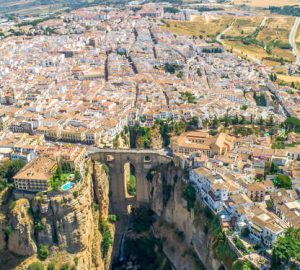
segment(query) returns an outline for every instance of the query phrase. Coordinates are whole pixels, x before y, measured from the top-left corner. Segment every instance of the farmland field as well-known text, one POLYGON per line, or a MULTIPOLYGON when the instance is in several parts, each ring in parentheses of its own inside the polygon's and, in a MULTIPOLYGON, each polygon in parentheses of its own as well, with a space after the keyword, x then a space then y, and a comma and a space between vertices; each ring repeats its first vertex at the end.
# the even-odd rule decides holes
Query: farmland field
POLYGON ((276 16, 268 19, 266 25, 260 32, 257 37, 257 39, 262 41, 266 43, 267 42, 271 40, 279 40, 283 43, 288 43, 289 34, 292 27, 294 23, 295 19, 294 17, 280 16, 276 16))
POLYGON ((291 5, 295 5, 299 4, 299 0, 233 0, 234 4, 239 5, 246 5, 254 7, 261 7, 278 6, 291 5))
POLYGON ((191 21, 177 21, 167 20, 165 26, 161 27, 164 29, 178 35, 199 36, 207 37, 210 36, 216 37, 220 33, 230 25, 235 18, 231 16, 193 16, 191 21))
MULTIPOLYGON (((231 50, 236 54, 240 55, 249 59, 262 61, 267 65, 271 67, 280 65, 287 62, 295 62, 295 57, 292 52, 289 42, 289 34, 296 18, 278 15, 266 17, 260 16, 231 16, 227 15, 219 16, 214 16, 193 16, 191 21, 175 21, 169 20, 165 21, 164 29, 178 35, 182 35, 206 37, 215 37, 226 29, 229 28, 221 37, 226 49, 231 50)), ((300 43, 300 29, 298 39, 300 43)))
POLYGON ((251 17, 236 17, 234 22, 231 28, 226 34, 226 36, 245 36, 249 35, 255 31, 256 29, 261 23, 263 19, 263 17, 259 16, 255 16, 251 17))
POLYGON ((264 49, 256 45, 246 45, 241 41, 233 41, 225 40, 224 42, 226 49, 231 50, 236 54, 239 55, 243 56, 252 60, 256 59, 261 60, 266 57, 268 56, 268 55, 264 49))
POLYGON ((289 43, 289 35, 292 27, 295 21, 295 17, 280 16, 276 16, 268 19, 265 27, 258 34, 256 39, 261 42, 263 42, 266 49, 271 54, 282 57, 291 62, 295 61, 295 58, 291 50, 289 43))

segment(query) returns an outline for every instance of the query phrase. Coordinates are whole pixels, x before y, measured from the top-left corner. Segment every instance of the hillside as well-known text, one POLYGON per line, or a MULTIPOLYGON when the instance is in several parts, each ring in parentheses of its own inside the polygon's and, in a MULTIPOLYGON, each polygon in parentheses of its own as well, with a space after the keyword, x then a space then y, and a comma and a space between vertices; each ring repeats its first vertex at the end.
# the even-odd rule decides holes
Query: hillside
POLYGON ((36 15, 46 13, 53 13, 78 8, 99 4, 105 4, 109 3, 120 2, 121 1, 91 0, 14 0, 8 1, 4 0, 0 0, 0 14, 6 14, 29 15, 36 15))

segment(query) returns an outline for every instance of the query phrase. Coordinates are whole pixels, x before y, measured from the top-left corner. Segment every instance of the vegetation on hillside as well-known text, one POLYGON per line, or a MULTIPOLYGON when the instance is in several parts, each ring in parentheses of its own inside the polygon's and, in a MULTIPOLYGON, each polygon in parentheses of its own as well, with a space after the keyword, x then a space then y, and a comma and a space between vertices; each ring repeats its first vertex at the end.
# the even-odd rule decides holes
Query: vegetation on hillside
POLYGON ((255 99, 257 106, 265 106, 263 107, 267 106, 267 102, 264 94, 263 93, 259 95, 256 94, 256 92, 254 92, 253 97, 255 99))
POLYGON ((25 161, 21 160, 4 160, 0 165, 0 191, 1 191, 6 187, 12 187, 12 177, 25 165, 25 161))
POLYGON ((293 264, 292 260, 300 260, 300 229, 299 229, 290 228, 286 231, 285 236, 279 238, 275 244, 272 254, 272 269, 277 270, 282 269, 286 269, 285 267, 289 265, 290 266, 294 265, 293 264))
POLYGON ((224 262, 227 267, 230 267, 237 258, 236 254, 233 252, 229 244, 224 231, 222 230, 219 218, 215 215, 212 212, 206 205, 204 208, 196 211, 203 211, 204 213, 206 223, 204 231, 207 233, 209 233, 212 238, 215 254, 216 257, 220 260, 224 262))
POLYGON ((170 120, 156 120, 154 126, 150 127, 152 128, 147 127, 143 127, 137 124, 134 127, 130 128, 130 142, 131 148, 143 148, 147 149, 151 148, 151 140, 160 137, 162 138, 163 143, 162 147, 167 147, 170 143, 170 139, 172 135, 179 135, 184 132, 188 130, 192 130, 198 126, 199 120, 197 117, 193 117, 190 122, 182 121, 178 122, 170 120))
POLYGON ((257 270, 257 269, 250 261, 244 260, 236 260, 233 265, 231 269, 232 270, 257 270))
POLYGON ((189 183, 183 190, 182 195, 182 197, 186 200, 187 204, 187 208, 189 212, 190 211, 194 208, 194 206, 196 199, 196 191, 192 184, 189 183))
POLYGON ((282 125, 287 131, 292 132, 300 133, 300 119, 295 117, 288 117, 282 125))
POLYGON ((66 163, 62 165, 58 164, 57 168, 52 176, 50 180, 50 184, 53 190, 58 191, 60 190, 62 185, 67 182, 72 180, 77 181, 79 181, 81 177, 80 173, 77 171, 72 170, 69 164, 66 163))
POLYGON ((102 236, 101 249, 103 257, 105 257, 107 254, 109 250, 109 249, 113 243, 113 238, 112 233, 111 233, 109 224, 107 220, 103 218, 101 218, 99 222, 99 230, 102 236))
POLYGON ((274 183, 276 187, 280 188, 291 189, 292 187, 292 182, 289 176, 288 175, 280 174, 279 175, 278 174, 274 180, 274 183))
POLYGON ((45 268, 43 264, 44 263, 38 262, 34 262, 30 264, 27 268, 27 270, 44 270, 45 268))

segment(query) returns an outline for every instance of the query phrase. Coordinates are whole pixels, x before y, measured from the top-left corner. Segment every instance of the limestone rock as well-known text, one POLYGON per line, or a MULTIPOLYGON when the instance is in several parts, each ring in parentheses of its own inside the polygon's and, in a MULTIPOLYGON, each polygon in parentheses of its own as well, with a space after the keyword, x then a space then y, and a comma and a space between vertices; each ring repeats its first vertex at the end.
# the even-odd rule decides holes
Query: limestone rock
POLYGON ((5 227, 5 222, 6 224, 5 216, 0 214, 0 251, 2 251, 5 247, 6 246, 5 239, 5 231, 4 233, 5 227))
POLYGON ((99 205, 99 210, 102 215, 106 216, 108 215, 109 197, 109 180, 107 175, 103 169, 101 164, 96 163, 95 165, 94 163, 94 187, 96 198, 96 200, 99 205))
POLYGON ((8 239, 8 247, 9 251, 15 254, 22 256, 30 256, 37 252, 37 247, 34 240, 34 234, 33 221, 28 213, 30 205, 28 199, 18 199, 14 208, 11 212, 10 219, 11 229, 12 229, 8 239))
MULTIPOLYGON (((192 249, 193 253, 197 254, 204 265, 206 269, 218 269, 221 264, 221 262, 214 257, 213 242, 209 234, 204 234, 204 228, 205 224, 201 222, 201 217, 197 217, 198 221, 197 223, 193 211, 189 212, 186 207, 186 202, 182 197, 182 192, 184 184, 182 178, 183 173, 181 169, 168 165, 159 169, 158 173, 155 175, 151 184, 152 194, 150 198, 151 209, 155 211, 158 216, 167 223, 172 225, 174 230, 178 232, 183 232, 184 236, 184 241, 180 243, 185 243, 185 250, 192 249), (167 204, 164 206, 162 202, 163 194, 163 180, 168 182, 172 187, 173 192, 172 192, 167 204)), ((178 269, 194 269, 191 265, 191 261, 187 258, 182 258, 182 249, 184 245, 177 249, 171 248, 179 245, 179 241, 174 237, 172 233, 167 234, 163 230, 158 228, 158 235, 162 238, 167 239, 167 245, 164 246, 164 251, 173 264, 178 269)))

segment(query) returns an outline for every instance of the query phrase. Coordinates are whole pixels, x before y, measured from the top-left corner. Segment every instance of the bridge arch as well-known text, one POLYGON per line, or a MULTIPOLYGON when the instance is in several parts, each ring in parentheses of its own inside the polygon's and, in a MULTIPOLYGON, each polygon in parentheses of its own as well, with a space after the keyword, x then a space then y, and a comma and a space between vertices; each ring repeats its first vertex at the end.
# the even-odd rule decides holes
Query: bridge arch
POLYGON ((111 201, 115 212, 127 212, 127 207, 129 204, 139 206, 144 205, 148 205, 150 193, 150 184, 146 177, 149 170, 163 164, 169 163, 172 159, 171 157, 164 155, 158 151, 152 150, 138 150, 98 149, 100 150, 90 154, 92 161, 101 162, 99 163, 105 164, 109 167, 110 181, 110 187, 111 201), (126 196, 127 193, 125 180, 125 171, 124 167, 128 162, 135 168, 136 184, 136 195, 134 199, 126 196))

